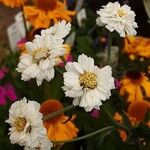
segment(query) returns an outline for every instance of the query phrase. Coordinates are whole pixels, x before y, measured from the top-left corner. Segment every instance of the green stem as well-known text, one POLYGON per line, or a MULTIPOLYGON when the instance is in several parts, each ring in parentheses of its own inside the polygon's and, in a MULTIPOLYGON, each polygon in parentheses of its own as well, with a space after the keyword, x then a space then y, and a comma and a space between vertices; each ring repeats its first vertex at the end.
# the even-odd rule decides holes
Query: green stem
POLYGON ((111 60, 111 48, 112 44, 113 34, 112 32, 109 33, 108 42, 108 48, 107 46, 108 52, 108 66, 110 64, 111 60))
POLYGON ((63 71, 56 66, 54 67, 58 73, 62 75, 63 73, 63 71))
POLYGON ((66 64, 67 62, 64 56, 60 56, 60 57, 66 66, 66 64))
POLYGON ((88 31, 88 35, 89 35, 95 30, 97 26, 95 25, 88 31))
POLYGON ((105 112, 109 118, 112 124, 113 126, 114 124, 114 127, 121 129, 127 132, 128 134, 130 132, 129 128, 121 124, 120 124, 116 121, 114 119, 109 112, 108 112, 106 107, 104 105, 103 108, 105 112))
POLYGON ((62 109, 55 112, 49 114, 43 117, 43 121, 47 120, 54 117, 58 115, 71 109, 75 107, 72 105, 70 105, 62 109))
POLYGON ((23 20, 25 32, 26 39, 28 40, 28 31, 26 23, 26 21, 24 13, 23 6, 21 7, 23 20))
MULTIPOLYGON (((119 107, 116 106, 117 109, 123 118, 124 123, 132 130, 133 128, 131 123, 125 111, 119 107)), ((116 92, 118 97, 121 101, 124 101, 122 97, 120 95, 118 91, 116 92)))
POLYGON ((73 140, 59 141, 51 141, 54 143, 69 143, 78 141, 89 138, 95 135, 100 133, 114 128, 113 126, 109 126, 98 130, 94 132, 80 137, 72 139, 73 140))

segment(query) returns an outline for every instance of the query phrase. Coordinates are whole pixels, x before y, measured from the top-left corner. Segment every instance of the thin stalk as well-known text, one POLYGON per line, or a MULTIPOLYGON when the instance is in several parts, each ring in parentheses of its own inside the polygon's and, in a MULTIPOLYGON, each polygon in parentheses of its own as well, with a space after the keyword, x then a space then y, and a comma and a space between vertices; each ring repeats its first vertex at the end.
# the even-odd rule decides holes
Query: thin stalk
POLYGON ((129 128, 121 124, 114 120, 114 119, 109 112, 108 112, 106 107, 104 105, 103 108, 105 112, 109 118, 109 119, 114 126, 115 127, 123 130, 127 132, 128 134, 130 132, 129 128))
POLYGON ((88 31, 88 35, 89 35, 95 30, 97 26, 95 25, 88 31))
POLYGON ((55 68, 57 72, 61 75, 63 74, 63 71, 61 70, 56 66, 53 68, 55 68))
MULTIPOLYGON (((132 128, 133 128, 131 123, 125 111, 119 107, 118 108, 115 104, 115 106, 123 118, 125 124, 132 130, 132 128)), ((118 97, 121 101, 124 101, 122 97, 120 95, 118 91, 116 92, 118 97)))
POLYGON ((65 58, 63 57, 65 56, 60 56, 60 57, 66 66, 66 64, 67 62, 65 58))
POLYGON ((110 126, 103 128, 89 134, 76 138, 75 138, 71 140, 57 141, 51 141, 54 143, 70 143, 78 141, 89 138, 95 135, 100 133, 114 128, 113 126, 110 126))
POLYGON ((23 6, 21 7, 22 13, 23 21, 25 32, 26 39, 28 39, 28 31, 25 17, 24 13, 23 6))
POLYGON ((113 34, 112 32, 109 33, 108 42, 108 48, 107 46, 108 54, 108 66, 110 64, 111 60, 111 48, 112 44, 113 34))
POLYGON ((62 109, 55 112, 49 114, 43 117, 43 121, 47 120, 54 117, 58 115, 71 109, 75 107, 72 105, 70 105, 62 109))

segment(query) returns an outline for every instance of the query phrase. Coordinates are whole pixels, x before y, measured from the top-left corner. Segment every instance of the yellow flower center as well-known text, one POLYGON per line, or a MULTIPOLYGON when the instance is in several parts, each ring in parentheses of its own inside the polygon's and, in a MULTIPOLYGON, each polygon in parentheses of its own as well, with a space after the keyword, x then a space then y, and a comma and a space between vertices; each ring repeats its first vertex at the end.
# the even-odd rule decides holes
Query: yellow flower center
POLYGON ((15 124, 15 127, 18 132, 19 132, 23 131, 26 125, 27 121, 25 118, 17 117, 17 118, 14 124, 15 124))
POLYGON ((50 54, 48 52, 49 50, 45 48, 40 48, 36 50, 33 52, 33 57, 35 62, 39 63, 39 61, 43 60, 41 59, 46 59, 50 54))
POLYGON ((117 13, 119 17, 122 17, 126 15, 126 14, 123 9, 119 9, 117 13))
POLYGON ((94 73, 90 72, 86 72, 82 74, 81 73, 79 78, 80 82, 80 85, 84 87, 85 88, 94 89, 97 85, 97 77, 94 73))

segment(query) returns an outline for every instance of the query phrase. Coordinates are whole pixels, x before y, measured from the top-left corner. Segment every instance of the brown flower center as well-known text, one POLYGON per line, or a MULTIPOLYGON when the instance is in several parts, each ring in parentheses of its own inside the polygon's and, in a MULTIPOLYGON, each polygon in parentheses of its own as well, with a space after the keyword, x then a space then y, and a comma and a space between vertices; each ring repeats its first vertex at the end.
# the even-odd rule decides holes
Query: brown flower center
POLYGON ((25 118, 17 117, 15 123, 14 122, 16 130, 19 132, 23 131, 26 125, 27 121, 25 118))
POLYGON ((57 5, 57 0, 34 0, 35 2, 35 6, 36 4, 37 8, 47 11, 49 10, 53 10, 56 9, 57 5))
POLYGON ((97 77, 94 73, 90 72, 86 72, 82 74, 81 73, 79 78, 80 82, 80 85, 84 87, 85 88, 94 89, 97 85, 97 77))
POLYGON ((142 79, 142 75, 141 72, 134 70, 130 71, 129 70, 126 74, 126 76, 132 80, 133 81, 140 81, 142 79))

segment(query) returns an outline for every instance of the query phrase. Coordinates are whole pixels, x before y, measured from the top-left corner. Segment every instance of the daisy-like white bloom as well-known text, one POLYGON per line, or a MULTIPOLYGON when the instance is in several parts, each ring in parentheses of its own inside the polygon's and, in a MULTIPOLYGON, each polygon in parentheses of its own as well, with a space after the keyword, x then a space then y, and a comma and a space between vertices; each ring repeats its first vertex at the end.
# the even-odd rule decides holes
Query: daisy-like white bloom
POLYGON ((112 76, 111 66, 107 66, 101 69, 94 65, 94 59, 90 58, 83 54, 78 57, 78 62, 70 62, 66 64, 65 68, 67 72, 64 73, 64 84, 65 86, 63 88, 65 92, 66 96, 73 98, 73 105, 83 107, 87 111, 91 111, 93 108, 98 109, 102 105, 102 101, 106 101, 111 95, 111 89, 115 88, 114 82, 114 78, 112 76))
POLYGON ((121 5, 117 2, 111 3, 113 2, 109 2, 106 6, 102 6, 104 7, 98 11, 97 12, 97 13, 99 16, 96 21, 99 26, 105 26, 110 32, 117 31, 120 35, 121 37, 125 37, 125 34, 130 35, 135 35, 136 33, 135 27, 136 28, 138 27, 136 22, 135 21, 135 15, 134 11, 131 11, 131 8, 127 5, 119 6, 121 5))
POLYGON ((66 23, 66 21, 65 20, 61 20, 63 21, 59 22, 50 28, 45 30, 42 30, 41 33, 42 36, 49 35, 53 35, 58 39, 62 39, 68 35, 71 29, 71 24, 70 23, 66 23))
POLYGON ((10 140, 12 144, 18 143, 18 144, 22 146, 33 147, 33 145, 36 146, 38 145, 38 139, 41 138, 45 137, 47 133, 46 134, 46 129, 44 128, 42 119, 43 115, 39 112, 40 108, 40 104, 35 101, 27 101, 26 97, 25 99, 24 97, 23 99, 12 104, 9 111, 9 119, 5 121, 10 124, 11 127, 9 129, 10 140))
POLYGON ((25 147, 24 150, 51 150, 51 149, 53 145, 50 140, 49 140, 47 136, 43 137, 45 138, 39 138, 37 142, 39 143, 35 145, 32 145, 32 147, 25 147))
POLYGON ((65 49, 64 44, 63 46, 64 39, 63 39, 69 32, 71 28, 71 24, 69 22, 67 25, 66 21, 62 21, 50 28, 41 32, 41 35, 36 35, 33 41, 32 42, 28 42, 25 44, 26 50, 27 48, 27 53, 23 53, 20 58, 20 61, 18 65, 17 71, 21 73, 22 73, 22 80, 27 81, 33 78, 36 78, 37 83, 38 87, 42 83, 44 79, 48 81, 50 81, 53 77, 54 79, 54 66, 57 65, 59 59, 59 55, 60 56, 64 55, 65 49))

